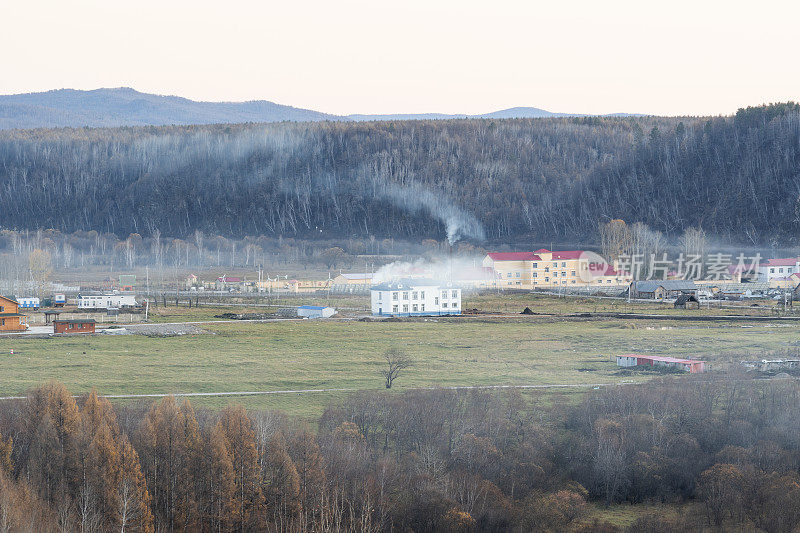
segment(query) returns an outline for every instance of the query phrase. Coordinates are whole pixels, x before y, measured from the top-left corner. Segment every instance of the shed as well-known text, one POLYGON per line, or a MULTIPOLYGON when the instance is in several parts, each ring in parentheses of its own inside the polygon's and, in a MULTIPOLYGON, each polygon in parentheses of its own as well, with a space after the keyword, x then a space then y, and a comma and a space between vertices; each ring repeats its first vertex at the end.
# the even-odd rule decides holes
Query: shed
POLYGON ((690 294, 695 295, 697 291, 697 287, 693 280, 644 280, 632 282, 629 289, 631 296, 636 298, 655 299, 676 298, 682 294, 690 294))
POLYGON ((698 299, 695 295, 691 294, 682 294, 678 296, 673 307, 678 308, 689 309, 693 307, 697 309, 701 308, 700 307, 700 303, 698 299))
POLYGON ((650 366, 664 366, 678 368, 689 373, 703 373, 705 370, 705 362, 700 360, 682 359, 664 356, 646 355, 630 354, 616 356, 617 365, 621 367, 650 366))
POLYGON ((94 319, 53 319, 54 333, 57 334, 72 334, 79 333, 84 334, 91 333, 95 333, 95 325, 96 323, 94 319))
POLYGON ((328 318, 334 315, 336 312, 335 308, 324 306, 318 306, 304 305, 297 308, 297 316, 308 318, 328 318))

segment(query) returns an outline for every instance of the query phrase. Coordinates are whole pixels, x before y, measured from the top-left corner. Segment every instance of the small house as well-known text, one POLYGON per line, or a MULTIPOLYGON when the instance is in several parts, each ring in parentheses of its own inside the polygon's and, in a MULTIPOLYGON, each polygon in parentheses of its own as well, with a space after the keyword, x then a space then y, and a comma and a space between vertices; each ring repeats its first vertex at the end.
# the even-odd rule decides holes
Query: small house
POLYGON ((297 316, 307 318, 328 318, 336 314, 335 308, 324 306, 318 306, 305 305, 297 307, 297 316))
POLYGON ((700 303, 698 299, 695 295, 691 294, 680 294, 674 304, 674 308, 691 309, 691 308, 700 309, 700 303))
POLYGON ((678 298, 681 294, 696 295, 698 289, 693 280, 643 280, 641 281, 633 281, 630 285, 629 290, 633 298, 650 299, 660 300, 672 298, 678 298))
POLYGON ((91 319, 53 319, 54 334, 88 334, 95 333, 95 320, 91 319))
POLYGON ((616 362, 618 366, 623 367, 654 366, 659 366, 677 368, 689 373, 703 373, 705 370, 705 362, 697 360, 675 358, 663 356, 628 354, 624 355, 616 356, 616 362))
POLYGON ((19 313, 19 305, 16 300, 6 297, 0 296, 0 331, 7 332, 27 331, 26 315, 19 313))

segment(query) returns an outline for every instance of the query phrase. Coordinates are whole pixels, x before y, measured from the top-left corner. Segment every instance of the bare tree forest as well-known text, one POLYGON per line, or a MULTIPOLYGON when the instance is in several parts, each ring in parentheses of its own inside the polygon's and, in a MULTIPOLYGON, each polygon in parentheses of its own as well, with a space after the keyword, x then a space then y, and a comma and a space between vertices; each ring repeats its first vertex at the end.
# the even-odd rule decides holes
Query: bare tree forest
POLYGON ((616 503, 682 506, 683 513, 643 515, 631 526, 630 531, 686 531, 713 527, 771 532, 793 531, 800 523, 800 414, 800 387, 795 380, 750 380, 739 376, 662 377, 648 383, 591 391, 579 402, 552 395, 480 390, 424 390, 391 394, 360 392, 329 406, 313 428, 275 411, 247 411, 233 404, 219 411, 195 410, 188 401, 167 397, 150 404, 114 405, 93 393, 76 399, 61 385, 52 381, 28 393, 27 399, 0 403, 0 527, 4 531, 441 531, 620 531, 619 527, 592 518, 592 510, 616 503))
POLYGON ((178 238, 201 249, 207 244, 194 238, 196 231, 231 238, 262 235, 274 238, 333 239, 350 238, 444 238, 455 213, 465 213, 483 228, 470 233, 496 242, 517 239, 599 242, 598 225, 616 219, 642 223, 672 239, 693 226, 716 238, 744 244, 796 244, 800 230, 800 119, 796 104, 777 104, 740 110, 735 116, 714 118, 594 117, 539 119, 414 121, 370 123, 297 123, 95 129, 12 130, 0 132, 0 211, 4 228, 19 230, 53 229, 65 233, 94 231, 124 238, 131 234, 178 238))

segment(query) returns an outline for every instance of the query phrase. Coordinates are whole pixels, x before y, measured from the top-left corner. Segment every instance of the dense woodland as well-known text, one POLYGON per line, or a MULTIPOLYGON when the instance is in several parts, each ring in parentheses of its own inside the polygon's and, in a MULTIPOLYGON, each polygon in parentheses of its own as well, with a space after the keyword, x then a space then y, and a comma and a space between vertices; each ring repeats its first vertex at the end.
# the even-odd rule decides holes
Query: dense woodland
POLYGON ((685 531, 710 525, 785 533, 800 525, 800 386, 792 380, 766 381, 726 377, 684 376, 594 391, 577 404, 558 395, 522 394, 518 392, 432 390, 387 394, 364 391, 330 406, 313 429, 278 412, 248 412, 234 405, 217 412, 195 411, 189 402, 168 397, 149 405, 112 406, 94 394, 75 399, 57 382, 32 390, 26 400, 0 403, 0 531, 418 531, 617 531, 613 525, 597 519, 597 508, 620 502, 682 508, 682 513, 645 515, 633 524, 631 531, 685 531))
POLYGON ((796 245, 800 234, 800 113, 795 103, 744 109, 732 117, 704 118, 591 117, 493 120, 486 119, 356 123, 298 123, 99 129, 15 130, 0 132, 0 223, 7 229, 54 229, 68 234, 77 230, 149 237, 155 234, 184 239, 199 231, 229 238, 256 235, 312 239, 427 238, 462 237, 493 242, 529 240, 571 242, 599 242, 598 225, 612 219, 641 222, 671 238, 689 227, 700 227, 710 235, 735 243, 796 245))

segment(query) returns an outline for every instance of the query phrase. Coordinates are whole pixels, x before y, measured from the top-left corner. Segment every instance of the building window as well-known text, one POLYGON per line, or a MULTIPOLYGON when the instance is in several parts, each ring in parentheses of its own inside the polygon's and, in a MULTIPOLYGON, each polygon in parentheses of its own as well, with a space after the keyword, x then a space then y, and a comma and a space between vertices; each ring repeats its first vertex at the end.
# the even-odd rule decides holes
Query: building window
POLYGON ((558 262, 553 262, 553 266, 552 264, 553 267, 558 267, 558 262))
POLYGON ((397 313, 398 311, 398 307, 397 305, 393 305, 392 311, 393 313, 397 313))
POLYGON ((562 271, 561 274, 562 277, 566 277, 566 271, 562 271))
POLYGON ((547 273, 549 272, 549 267, 545 267, 544 272, 547 273))
POLYGON ((573 279, 571 282, 573 284, 577 283, 575 282, 577 281, 573 279))
POLYGON ((571 276, 574 276, 572 277, 576 276, 576 271, 572 270, 574 271, 571 271, 571 276))
POLYGON ((447 299, 447 292, 448 291, 445 290, 441 291, 442 299, 447 299))
POLYGON ((423 304, 421 304, 421 312, 425 312, 425 305, 423 304))
POLYGON ((378 299, 379 301, 382 300, 382 292, 379 291, 378 294, 378 299))
POLYGON ((457 298, 457 290, 452 290, 451 296, 453 297, 451 298, 457 298))
POLYGON ((392 295, 392 299, 394 300, 398 300, 398 292, 393 292, 392 295))
POLYGON ((3 318, 4 319, 0 319, 0 326, 4 326, 5 324, 5 319, 3 318))
POLYGON ((409 293, 406 291, 404 291, 403 294, 403 300, 408 300, 409 298, 409 293))
POLYGON ((520 273, 518 270, 515 274, 518 279, 520 277, 520 273))
POLYGON ((447 308, 448 307, 448 303, 446 302, 445 301, 442 305, 443 308, 447 308))
POLYGON ((549 282, 549 277, 545 277, 545 282, 549 282))
POLYGON ((521 285, 521 281, 517 281, 516 284, 517 285, 521 285))
POLYGON ((412 298, 413 300, 417 300, 418 298, 418 293, 415 291, 413 291, 412 294, 412 298))
POLYGON ((537 263, 532 263, 532 268, 534 269, 538 268, 537 263))
POLYGON ((439 304, 439 298, 438 296, 434 298, 434 304, 438 306, 439 304))
POLYGON ((381 315, 382 315, 382 308, 379 308, 378 310, 378 314, 381 315))
POLYGON ((566 262, 562 262, 561 264, 562 268, 566 267, 566 262))
POLYGON ((537 278, 537 274, 539 273, 534 272, 532 276, 533 278, 537 278))
POLYGON ((425 299, 425 291, 420 291, 420 299, 423 300, 425 299))
POLYGON ((413 312, 418 312, 418 305, 416 304, 414 304, 412 310, 413 308, 413 312))
POLYGON ((70 323, 68 327, 68 329, 74 329, 74 324, 70 323))
POLYGON ((408 313, 409 306, 407 305, 409 304, 404 304, 403 307, 403 313, 408 313))
POLYGON ((774 273, 775 271, 775 269, 774 268, 770 268, 770 273, 774 273))

